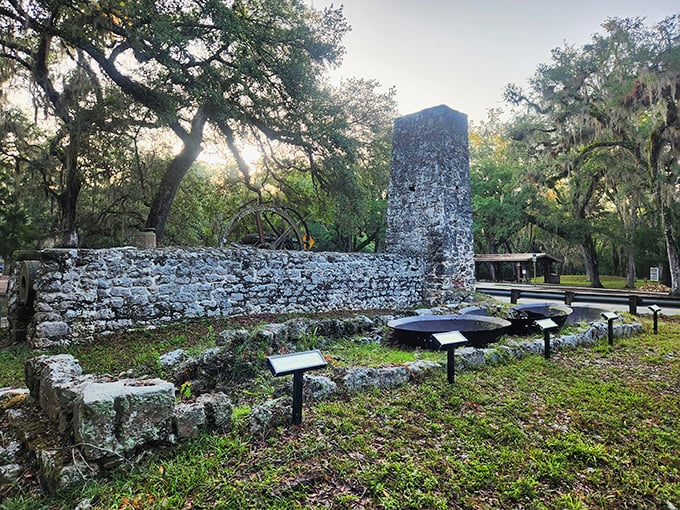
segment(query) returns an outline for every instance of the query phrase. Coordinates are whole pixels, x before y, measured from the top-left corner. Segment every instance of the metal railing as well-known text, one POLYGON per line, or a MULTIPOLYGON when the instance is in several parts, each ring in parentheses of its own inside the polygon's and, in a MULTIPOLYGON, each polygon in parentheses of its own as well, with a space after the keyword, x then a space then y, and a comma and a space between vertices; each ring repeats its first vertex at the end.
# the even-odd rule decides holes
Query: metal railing
POLYGON ((636 294, 613 293, 599 292, 576 291, 572 289, 563 291, 552 288, 543 290, 539 289, 507 288, 479 287, 477 291, 485 294, 510 298, 511 303, 516 304, 520 297, 535 299, 543 299, 563 302, 568 305, 575 303, 587 303, 628 305, 630 313, 637 315, 637 307, 655 305, 672 308, 680 308, 680 298, 664 295, 655 296, 636 294))

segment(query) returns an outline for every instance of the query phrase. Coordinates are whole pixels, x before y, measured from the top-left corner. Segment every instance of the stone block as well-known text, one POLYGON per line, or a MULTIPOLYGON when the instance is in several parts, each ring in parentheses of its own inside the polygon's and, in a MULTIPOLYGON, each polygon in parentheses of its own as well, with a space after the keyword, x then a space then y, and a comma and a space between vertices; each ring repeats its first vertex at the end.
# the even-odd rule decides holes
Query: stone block
POLYGON ((455 350, 455 359, 460 357, 464 368, 472 369, 481 368, 486 365, 486 360, 484 352, 482 349, 477 349, 473 347, 464 347, 455 350))
POLYGON ((281 426, 291 423, 292 419, 292 397, 288 396, 284 396, 274 400, 270 400, 261 405, 254 408, 251 412, 249 420, 249 429, 252 434, 263 434, 272 429, 281 426))
POLYGON ((70 449, 53 449, 51 450, 39 450, 35 452, 36 461, 41 479, 45 484, 49 492, 53 494, 63 489, 76 486, 94 478, 98 471, 96 466, 83 461, 75 461, 71 453, 70 449))
POLYGON ((233 409, 231 401, 228 396, 220 392, 210 393, 200 395, 196 401, 204 406, 205 410, 207 425, 211 430, 222 431, 228 430, 232 424, 232 415, 233 409))
POLYGON ((81 394, 74 402, 73 428, 76 442, 81 444, 83 455, 90 460, 95 460, 110 456, 118 456, 125 455, 148 444, 166 440, 171 431, 174 405, 175 386, 171 383, 158 379, 141 380, 126 379, 107 383, 92 383, 82 388, 81 394))
POLYGON ((13 485, 19 482, 20 478, 23 473, 23 467, 18 464, 8 464, 4 465, 0 465, 0 486, 7 485, 13 485))
POLYGON ((194 436, 206 428, 206 416, 204 404, 197 402, 180 402, 175 407, 173 421, 176 434, 180 439, 194 436))
POLYGON ((26 384, 33 398, 39 401, 41 386, 41 382, 43 378, 43 370, 49 367, 49 374, 60 380, 71 380, 76 377, 82 375, 82 369, 74 357, 66 354, 52 356, 44 355, 28 359, 24 365, 24 375, 26 384))
POLYGON ((337 384, 329 378, 325 376, 321 376, 304 374, 303 379, 303 396, 306 401, 323 400, 337 391, 337 384))
POLYGON ((343 378, 343 385, 347 390, 354 391, 373 386, 377 387, 386 388, 394 387, 408 382, 410 378, 409 369, 405 366, 394 366, 396 367, 377 368, 369 368, 361 367, 349 369, 343 378))

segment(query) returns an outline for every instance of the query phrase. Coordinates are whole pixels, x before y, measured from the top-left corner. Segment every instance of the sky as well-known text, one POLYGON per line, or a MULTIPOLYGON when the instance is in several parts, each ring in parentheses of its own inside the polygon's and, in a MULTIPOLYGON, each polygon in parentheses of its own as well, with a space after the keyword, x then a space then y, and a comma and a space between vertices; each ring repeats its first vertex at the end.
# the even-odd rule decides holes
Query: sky
POLYGON ((484 121, 490 108, 509 108, 503 102, 503 90, 509 82, 524 86, 539 64, 549 62, 551 49, 567 44, 581 46, 589 42, 593 34, 603 31, 600 25, 609 17, 644 17, 650 26, 667 16, 680 12, 679 0, 571 0, 563 1, 541 0, 346 0, 342 1, 309 0, 318 10, 330 5, 344 6, 344 15, 353 29, 344 39, 346 51, 341 68, 333 73, 336 78, 356 77, 377 79, 385 88, 395 86, 400 113, 407 114, 442 104, 467 114, 470 121, 484 121))

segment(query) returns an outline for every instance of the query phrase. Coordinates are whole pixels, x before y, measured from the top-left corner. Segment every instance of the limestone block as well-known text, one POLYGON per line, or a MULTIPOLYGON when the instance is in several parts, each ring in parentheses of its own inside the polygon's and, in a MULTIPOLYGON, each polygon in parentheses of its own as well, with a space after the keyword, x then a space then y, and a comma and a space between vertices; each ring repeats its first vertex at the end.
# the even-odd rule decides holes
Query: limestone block
POLYGON ((12 485, 18 482, 23 472, 23 467, 18 464, 7 464, 5 465, 0 465, 0 486, 5 485, 12 485))
POLYGON ((235 329, 231 330, 226 330, 219 333, 216 338, 216 344, 219 346, 224 346, 231 347, 241 344, 250 338, 250 333, 245 329, 235 329))
POLYGON ((10 464, 16 462, 21 454, 22 450, 21 444, 17 441, 12 441, 5 447, 0 446, 0 465, 10 464))
POLYGON ((46 485, 50 493, 53 494, 62 489, 82 485, 82 483, 95 477, 97 473, 97 466, 89 464, 83 461, 75 461, 69 449, 54 449, 52 450, 40 450, 36 451, 35 456, 41 479, 46 485))
POLYGON ((303 379, 303 396, 306 401, 321 400, 326 398, 337 391, 337 384, 329 378, 325 376, 312 375, 304 374, 303 379))
POLYGON ((66 354, 52 356, 44 355, 27 360, 24 366, 24 371, 25 381, 32 397, 38 400, 40 395, 41 387, 41 382, 43 378, 43 370, 49 367, 49 374, 55 378, 63 381, 67 380, 71 380, 76 377, 82 375, 82 369, 74 357, 66 354))
POLYGON ((465 368, 472 369, 484 367, 486 364, 486 359, 483 350, 472 347, 465 347, 456 349, 455 354, 456 358, 460 357, 465 368))
POLYGON ((147 444, 165 440, 171 432, 174 404, 175 387, 172 383, 158 379, 141 380, 126 379, 107 383, 95 383, 85 386, 73 406, 74 411, 73 424, 76 442, 82 444, 83 455, 88 459, 95 460, 112 455, 117 456, 127 454, 147 444))
POLYGON ((220 431, 224 431, 232 427, 232 414, 233 410, 231 401, 228 396, 221 392, 202 394, 196 400, 204 406, 208 427, 213 430, 220 431))
POLYGON ((406 366, 396 366, 376 369, 361 367, 349 369, 343 378, 343 384, 345 388, 351 391, 356 391, 368 387, 374 386, 384 388, 394 387, 408 382, 410 377, 409 372, 406 366))
POLYGON ((188 438, 196 435, 205 428, 206 420, 205 406, 201 403, 197 402, 181 402, 176 405, 174 409, 174 414, 173 421, 175 430, 178 438, 188 438))
POLYGON ((410 373, 414 375, 418 375, 428 373, 432 371, 442 369, 443 367, 440 363, 424 360, 416 360, 418 361, 408 362, 405 365, 407 369, 410 373))
POLYGON ((186 352, 182 349, 178 349, 167 353, 160 356, 160 362, 163 370, 171 370, 173 369, 182 362, 188 358, 186 352))
POLYGON ((290 423, 292 419, 292 397, 288 396, 284 396, 274 400, 270 400, 261 405, 254 408, 251 412, 249 420, 249 424, 250 432, 254 434, 262 434, 271 429, 290 423))

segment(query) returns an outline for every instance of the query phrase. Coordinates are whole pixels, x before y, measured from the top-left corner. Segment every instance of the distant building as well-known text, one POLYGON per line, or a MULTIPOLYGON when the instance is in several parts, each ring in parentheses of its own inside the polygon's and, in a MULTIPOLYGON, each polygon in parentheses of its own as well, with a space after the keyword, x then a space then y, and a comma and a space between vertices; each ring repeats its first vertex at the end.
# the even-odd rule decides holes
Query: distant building
POLYGON ((560 276, 557 268, 560 260, 546 253, 510 253, 488 254, 478 254, 474 255, 475 267, 475 275, 478 280, 505 281, 521 281, 528 282, 536 276, 544 276, 544 283, 560 283, 560 276))

